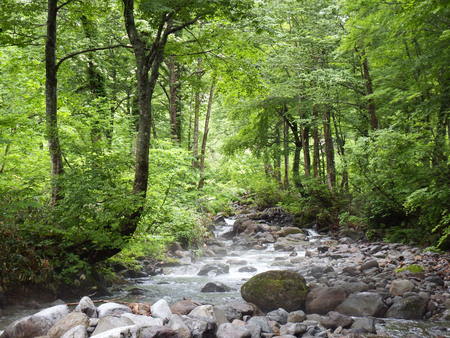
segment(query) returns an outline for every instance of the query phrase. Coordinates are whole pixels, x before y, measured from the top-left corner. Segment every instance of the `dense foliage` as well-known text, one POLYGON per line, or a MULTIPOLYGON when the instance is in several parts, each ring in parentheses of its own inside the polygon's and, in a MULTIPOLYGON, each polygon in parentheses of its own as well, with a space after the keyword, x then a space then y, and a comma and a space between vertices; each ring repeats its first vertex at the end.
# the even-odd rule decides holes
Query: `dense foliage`
POLYGON ((54 281, 53 286, 96 277, 92 266, 110 258, 128 261, 143 255, 163 256, 165 245, 175 240, 186 246, 197 247, 208 234, 208 216, 218 212, 231 212, 231 202, 252 203, 262 208, 278 205, 295 214, 298 226, 362 232, 370 239, 414 243, 445 251, 450 245, 450 170, 449 166, 450 108, 450 7, 447 1, 398 0, 389 2, 374 0, 152 1, 2 0, 0 4, 0 217, 0 284, 2 291, 54 281))

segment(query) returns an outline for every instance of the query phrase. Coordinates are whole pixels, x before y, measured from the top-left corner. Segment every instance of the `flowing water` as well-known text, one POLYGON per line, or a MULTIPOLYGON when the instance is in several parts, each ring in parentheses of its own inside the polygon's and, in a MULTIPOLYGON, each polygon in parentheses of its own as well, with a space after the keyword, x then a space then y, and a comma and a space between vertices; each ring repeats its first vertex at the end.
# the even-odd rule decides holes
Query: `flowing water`
MULTIPOLYGON (((266 244, 259 250, 234 245, 233 241, 225 239, 221 236, 232 230, 235 219, 225 219, 225 224, 217 226, 213 233, 227 251, 225 256, 201 257, 185 265, 164 268, 163 274, 132 280, 132 285, 125 290, 116 290, 111 299, 136 302, 153 302, 164 297, 170 304, 187 297, 200 302, 216 304, 223 304, 235 300, 242 301, 239 290, 241 285, 247 280, 254 275, 268 270, 283 269, 283 263, 288 261, 290 252, 275 251, 272 244, 266 244), (213 272, 206 276, 196 275, 204 264, 216 264, 223 263, 231 266, 228 274, 215 275, 213 272), (231 287, 232 291, 224 292, 202 293, 201 288, 208 282, 219 282, 231 287), (232 264, 237 260, 246 262, 246 266, 251 266, 257 270, 253 272, 238 272, 243 265, 232 264), (129 290, 133 288, 139 288, 142 295, 130 295, 129 290), (280 267, 272 266, 276 261, 280 262, 280 267)), ((390 337, 404 337, 411 333, 419 337, 446 337, 444 332, 449 323, 437 322, 384 319, 376 325, 378 332, 390 337)), ((4 316, 0 318, 0 329, 16 319, 38 311, 40 309, 16 309, 4 310, 4 316)), ((326 241, 319 233, 312 229, 307 229, 307 238, 309 242, 326 241)), ((309 258, 305 257, 305 247, 304 242, 296 247, 296 257, 303 257, 307 266, 309 258)))

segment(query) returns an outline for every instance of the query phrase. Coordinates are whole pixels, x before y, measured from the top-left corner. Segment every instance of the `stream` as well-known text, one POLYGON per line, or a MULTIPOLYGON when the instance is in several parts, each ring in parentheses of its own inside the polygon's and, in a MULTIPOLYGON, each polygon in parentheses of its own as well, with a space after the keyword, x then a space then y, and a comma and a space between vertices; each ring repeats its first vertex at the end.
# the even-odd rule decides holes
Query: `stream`
MULTIPOLYGON (((162 298, 171 303, 187 298, 200 302, 218 305, 227 303, 235 300, 242 301, 239 290, 242 284, 254 275, 268 270, 287 269, 294 268, 291 260, 295 257, 295 270, 307 269, 312 264, 329 264, 339 270, 339 264, 327 258, 314 256, 308 257, 308 249, 329 243, 330 238, 320 235, 312 229, 307 230, 306 239, 295 244, 295 255, 292 250, 288 251, 275 250, 272 243, 262 244, 261 248, 255 249, 235 242, 231 239, 225 239, 221 236, 232 230, 235 220, 231 218, 226 218, 224 223, 216 226, 214 232, 217 241, 227 252, 223 255, 205 256, 194 259, 187 257, 181 259, 184 265, 163 268, 163 274, 130 280, 132 283, 124 289, 113 291, 112 299, 134 302, 148 302, 152 303, 162 298), (229 273, 216 275, 212 272, 205 276, 196 275, 205 264, 226 264, 230 266, 229 273), (206 293, 199 291, 208 282, 220 282, 230 287, 232 291, 222 292, 210 292, 206 293), (244 266, 256 268, 255 272, 238 272, 244 266), (137 288, 140 295, 130 295, 130 290, 137 288)), ((404 337, 408 335, 414 335, 411 337, 450 337, 450 331, 445 330, 450 327, 450 322, 417 321, 393 319, 380 319, 377 324, 377 334, 384 334, 389 337, 404 337)), ((3 314, 0 318, 0 330, 14 320, 39 311, 40 308, 29 309, 17 308, 3 309, 3 314)), ((304 276, 308 283, 313 282, 312 278, 304 276)), ((41 308, 49 307, 49 304, 43 304, 41 308)))

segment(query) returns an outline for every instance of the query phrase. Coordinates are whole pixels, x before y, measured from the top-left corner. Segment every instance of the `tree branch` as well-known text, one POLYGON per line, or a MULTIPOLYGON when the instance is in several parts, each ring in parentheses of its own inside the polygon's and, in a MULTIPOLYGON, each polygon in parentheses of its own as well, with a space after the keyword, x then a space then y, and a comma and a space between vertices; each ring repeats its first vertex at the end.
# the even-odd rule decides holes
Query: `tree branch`
POLYGON ((104 50, 108 50, 118 48, 133 48, 130 46, 125 45, 121 44, 117 44, 119 45, 113 45, 109 46, 92 48, 75 52, 69 54, 63 57, 57 62, 56 66, 56 70, 58 70, 61 64, 65 61, 81 54, 98 51, 104 50))
POLYGON ((78 1, 76 0, 67 0, 67 1, 63 3, 57 7, 57 11, 58 11, 65 6, 75 1, 78 1))

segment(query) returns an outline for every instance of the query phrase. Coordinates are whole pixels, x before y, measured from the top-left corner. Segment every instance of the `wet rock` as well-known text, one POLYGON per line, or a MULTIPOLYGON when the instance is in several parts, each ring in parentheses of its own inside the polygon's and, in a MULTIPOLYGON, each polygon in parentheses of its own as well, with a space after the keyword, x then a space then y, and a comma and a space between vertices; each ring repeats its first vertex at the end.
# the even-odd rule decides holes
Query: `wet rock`
POLYGON ((413 290, 415 286, 414 285, 410 280, 402 279, 399 279, 392 281, 389 291, 393 296, 401 296, 407 292, 409 292, 413 290))
POLYGON ((364 282, 360 281, 356 282, 342 282, 336 283, 336 287, 338 287, 344 289, 347 293, 348 294, 359 292, 368 291, 370 288, 368 284, 364 282))
POLYGON ((177 333, 177 337, 180 338, 191 338, 191 332, 188 326, 186 325, 181 316, 174 314, 176 315, 172 315, 167 325, 170 328, 177 333))
POLYGON ((286 324, 281 326, 280 329, 280 335, 284 336, 285 335, 291 335, 295 337, 299 337, 307 331, 307 326, 299 323, 288 323, 286 324))
POLYGON ((328 329, 333 329, 333 330, 339 327, 347 328, 348 327, 353 324, 353 319, 350 317, 339 313, 334 311, 331 311, 324 317, 320 320, 320 324, 324 327, 328 329))
POLYGON ((355 319, 351 327, 353 331, 354 330, 358 330, 359 332, 368 333, 376 333, 375 323, 375 319, 373 318, 355 318, 355 319))
POLYGON ((303 234, 302 230, 296 227, 285 227, 276 233, 279 237, 284 237, 293 234, 303 234))
POLYGON ((334 270, 331 266, 313 265, 307 270, 308 274, 309 274, 316 278, 319 278, 328 273, 333 272, 334 272, 334 270))
POLYGON ((383 302, 382 296, 376 293, 370 292, 361 292, 352 294, 342 303, 336 308, 336 311, 346 315, 355 316, 368 316, 381 317, 386 313, 386 308, 383 302))
POLYGON ((100 318, 96 327, 92 335, 95 336, 114 329, 124 327, 133 326, 134 324, 130 319, 123 317, 119 317, 108 315, 109 316, 104 316, 100 318))
POLYGON ((266 317, 270 320, 277 322, 281 324, 286 324, 288 319, 289 313, 285 310, 281 308, 279 308, 279 309, 271 311, 266 314, 266 317))
POLYGON ((121 318, 126 318, 130 320, 134 325, 145 326, 154 326, 154 325, 158 326, 162 326, 163 324, 163 319, 159 318, 154 318, 150 316, 142 315, 137 315, 128 313, 124 313, 126 314, 121 315, 121 318))
POLYGON ((75 327, 80 325, 85 327, 85 330, 89 325, 89 321, 88 317, 85 313, 77 312, 73 312, 57 321, 48 332, 46 335, 52 338, 57 338, 62 336, 66 332, 75 327))
POLYGON ((267 312, 278 308, 282 308, 288 311, 292 311, 304 308, 304 304, 308 288, 305 279, 297 272, 285 270, 277 271, 272 270, 255 275, 244 284, 241 288, 241 294, 245 301, 255 304, 262 310, 267 312))
POLYGON ((231 288, 224 284, 220 282, 209 282, 203 286, 201 290, 201 292, 205 293, 214 292, 227 292, 231 290, 231 288))
POLYGON ((271 326, 269 322, 269 319, 263 316, 254 316, 249 319, 247 323, 250 325, 254 325, 259 327, 261 330, 261 332, 267 333, 271 333, 272 331, 271 326))
POLYGON ((307 313, 327 314, 330 311, 332 311, 347 298, 347 292, 343 288, 327 287, 318 287, 311 290, 308 294, 306 298, 306 309, 307 313))
POLYGON ((225 323, 220 325, 218 329, 216 334, 217 338, 251 338, 252 336, 251 332, 245 327, 243 326, 234 325, 230 323, 225 323))
POLYGON ((305 320, 306 319, 306 315, 303 311, 299 310, 295 311, 294 311, 290 313, 289 314, 287 320, 288 322, 292 322, 296 323, 297 322, 301 322, 305 320))
POLYGON ((393 304, 389 309, 386 314, 387 317, 403 319, 421 319, 425 313, 427 305, 427 300, 420 296, 416 294, 411 294, 411 295, 396 299, 393 304))
POLYGON ((343 273, 344 273, 351 276, 355 276, 359 275, 360 271, 358 267, 354 266, 348 266, 344 268, 343 269, 343 273))
POLYGON ((192 317, 199 318, 203 318, 216 323, 219 325, 223 323, 227 323, 228 321, 226 317, 225 312, 219 308, 212 305, 202 305, 197 307, 189 313, 189 316, 192 317))
POLYGON ((23 338, 36 337, 45 335, 48 331, 56 322, 64 317, 70 312, 66 305, 58 305, 53 307, 45 309, 31 316, 28 316, 18 320, 7 326, 4 331, 0 336, 2 338, 23 338))
POLYGON ((172 314, 169 304, 163 299, 159 299, 156 303, 152 304, 151 309, 152 316, 154 317, 163 319, 163 321, 165 321, 169 320, 172 314))
POLYGON ((139 338, 180 338, 176 332, 167 327, 161 326, 151 326, 149 327, 140 327, 137 332, 136 337, 139 338))
POLYGON ((76 307, 74 311, 79 312, 85 313, 89 318, 97 318, 98 314, 97 313, 97 309, 95 305, 91 299, 86 296, 81 299, 79 303, 76 307))
POLYGON ((101 305, 97 308, 98 312, 98 317, 101 318, 107 316, 119 316, 125 313, 131 313, 131 310, 128 306, 121 304, 110 302, 112 303, 105 303, 101 305))
POLYGON ((368 269, 377 268, 379 267, 377 260, 371 260, 367 261, 361 265, 361 271, 370 270, 368 269))
POLYGON ((189 299, 185 299, 177 302, 170 306, 171 312, 174 314, 182 315, 186 315, 190 313, 196 307, 201 305, 200 303, 193 301, 189 299))
POLYGON ((145 290, 141 288, 139 288, 135 287, 137 288, 133 288, 129 290, 128 289, 128 294, 131 295, 143 295, 145 294, 145 290))
POLYGON ((230 259, 226 261, 227 264, 232 265, 247 265, 247 261, 239 259, 230 259))
POLYGON ((211 246, 210 249, 211 250, 213 251, 215 255, 221 256, 225 256, 227 254, 227 250, 224 248, 219 246, 213 245, 215 246, 211 246))
POLYGON ((426 283, 427 282, 430 282, 436 284, 436 285, 444 287, 445 285, 445 284, 444 280, 440 277, 436 275, 432 275, 425 278, 426 283))
POLYGON ((291 251, 295 249, 295 246, 290 242, 283 240, 283 238, 280 238, 274 245, 274 249, 278 251, 291 251))
POLYGON ((230 306, 234 309, 242 314, 242 316, 246 316, 247 315, 252 316, 255 312, 255 308, 251 304, 242 302, 233 302, 228 305, 230 306))
POLYGON ((223 263, 218 263, 216 264, 207 264, 203 266, 197 274, 197 275, 201 276, 205 276, 211 273, 212 272, 216 275, 225 274, 229 273, 229 265, 227 265, 223 263))
POLYGON ((217 325, 213 320, 209 320, 205 318, 190 317, 186 316, 182 316, 183 321, 187 326, 191 332, 193 338, 205 338, 214 337, 215 332, 217 327, 217 325))
POLYGON ((258 270, 254 267, 250 266, 244 266, 246 267, 242 267, 238 269, 238 272, 255 272, 258 270))
POLYGON ((59 337, 64 338, 87 338, 88 336, 87 330, 85 326, 84 325, 80 325, 72 328, 61 336, 59 337))
POLYGON ((232 306, 228 304, 224 304, 226 305, 218 305, 217 308, 223 311, 228 321, 231 322, 236 319, 240 320, 243 316, 242 313, 232 306))

